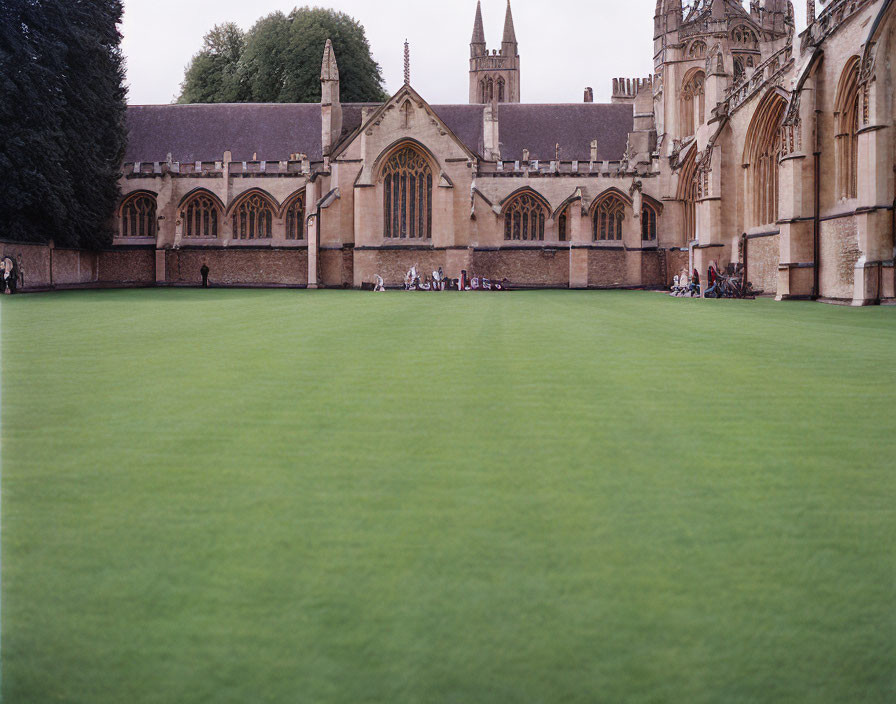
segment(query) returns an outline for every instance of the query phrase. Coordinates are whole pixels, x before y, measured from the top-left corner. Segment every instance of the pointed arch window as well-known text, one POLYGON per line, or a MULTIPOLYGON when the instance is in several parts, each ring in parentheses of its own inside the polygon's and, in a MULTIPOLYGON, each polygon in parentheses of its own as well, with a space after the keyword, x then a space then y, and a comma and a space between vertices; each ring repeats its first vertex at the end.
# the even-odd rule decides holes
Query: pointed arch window
POLYGON ((305 240, 304 224, 305 216, 305 197, 302 193, 292 201, 287 208, 285 216, 286 240, 305 240))
POLYGON ((157 221, 156 216, 157 208, 155 198, 147 194, 137 194, 127 198, 121 206, 121 217, 119 233, 121 237, 155 237, 157 221))
POLYGON ((183 225, 183 236, 193 238, 218 238, 219 209, 214 199, 208 193, 197 193, 182 207, 181 218, 183 225))
POLYGON ((836 122, 837 126, 836 161, 837 190, 840 198, 856 198, 858 194, 858 133, 860 121, 859 59, 855 57, 848 62, 841 78, 836 105, 836 122))
POLYGON ((397 150, 388 160, 383 171, 384 205, 384 237, 388 239, 431 239, 432 227, 432 202, 433 174, 428 159, 415 147, 408 145, 397 150))
POLYGON ((651 205, 644 203, 642 207, 641 219, 642 241, 655 241, 657 238, 657 212, 651 205))
POLYGON ((497 83, 498 98, 497 99, 499 103, 505 102, 506 88, 506 83, 504 77, 499 77, 497 83))
POLYGON ((273 229, 274 208, 269 199, 259 193, 255 193, 240 201, 233 214, 233 238, 245 240, 262 239, 272 239, 273 229))
POLYGON ((748 165, 747 178, 747 211, 748 227, 756 227, 776 223, 778 218, 778 177, 782 146, 781 129, 787 102, 780 96, 775 94, 770 96, 761 103, 748 130, 745 159, 748 165))
POLYGON ((681 96, 681 129, 682 137, 689 137, 695 134, 698 127, 704 123, 705 119, 705 75, 703 71, 697 71, 688 74, 683 86, 681 96))
POLYGON ((619 196, 612 194, 600 201, 596 207, 592 216, 593 236, 594 241, 620 241, 623 237, 623 227, 625 219, 625 203, 619 196))
POLYGON ((557 221, 558 235, 558 241, 565 242, 569 241, 569 206, 568 206, 562 210, 557 221))
POLYGON ((512 241, 544 241, 545 225, 548 215, 548 210, 543 201, 531 193, 522 193, 516 197, 506 206, 504 214, 505 240, 512 241))

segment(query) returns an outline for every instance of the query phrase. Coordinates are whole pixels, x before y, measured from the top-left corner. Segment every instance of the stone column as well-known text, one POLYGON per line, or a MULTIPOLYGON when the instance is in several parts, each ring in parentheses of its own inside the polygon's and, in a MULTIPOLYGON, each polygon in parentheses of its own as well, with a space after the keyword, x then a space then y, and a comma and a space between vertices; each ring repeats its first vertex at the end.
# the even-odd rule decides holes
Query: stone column
POLYGON ((319 199, 319 182, 309 180, 306 185, 305 202, 309 212, 307 219, 307 265, 308 269, 307 276, 307 288, 316 290, 319 286, 318 274, 319 265, 320 229, 319 214, 314 210, 319 199))
POLYGON ((862 254, 856 265, 853 302, 855 306, 867 305, 886 298, 891 289, 894 252, 894 237, 892 229, 892 212, 885 208, 893 203, 893 168, 892 124, 887 118, 887 98, 884 83, 873 77, 859 92, 860 128, 858 138, 858 204, 856 219, 859 248, 862 254))
POLYGON ((583 289, 588 287, 589 283, 588 265, 589 257, 589 251, 588 246, 591 242, 591 232, 587 212, 583 212, 583 203, 581 199, 570 204, 568 212, 570 229, 570 289, 583 289))
POLYGON ((783 126, 784 155, 779 165, 779 212, 780 232, 777 300, 807 298, 818 294, 814 289, 814 270, 818 263, 814 261, 815 196, 816 92, 814 75, 806 81, 799 97, 800 102, 798 121, 783 126))
POLYGON ((633 201, 630 213, 627 213, 623 230, 623 244, 625 248, 626 275, 624 283, 628 286, 642 286, 642 276, 643 256, 641 234, 641 219, 642 195, 639 186, 633 189, 633 201))

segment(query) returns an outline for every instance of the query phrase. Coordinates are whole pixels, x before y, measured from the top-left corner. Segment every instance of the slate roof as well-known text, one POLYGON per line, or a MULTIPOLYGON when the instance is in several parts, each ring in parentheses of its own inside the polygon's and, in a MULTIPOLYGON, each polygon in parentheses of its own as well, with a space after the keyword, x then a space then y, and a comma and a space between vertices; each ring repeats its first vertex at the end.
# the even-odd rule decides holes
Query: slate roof
POLYGON ((499 127, 502 159, 506 161, 522 160, 524 149, 528 149, 532 160, 549 161, 555 159, 555 146, 559 143, 561 160, 590 161, 591 140, 598 139, 598 160, 617 161, 622 159, 626 148, 628 135, 634 128, 634 109, 632 104, 614 104, 583 103, 558 105, 540 104, 503 104, 499 106, 499 127))
MULTIPOLYGON (((224 104, 129 106, 127 113, 129 139, 125 162, 164 162, 170 152, 174 161, 185 162, 221 160, 225 150, 230 150, 235 161, 252 160, 255 153, 259 160, 276 161, 286 159, 293 153, 306 153, 311 161, 322 160, 320 104, 305 104, 224 104)), ((633 109, 631 105, 578 104, 568 105, 520 105, 504 104, 499 107, 502 159, 511 160, 522 159, 522 149, 528 148, 532 159, 547 161, 554 158, 555 144, 560 143, 562 160, 589 160, 591 139, 598 138, 600 160, 619 160, 623 157, 627 135, 633 127, 633 109)), ((482 154, 483 105, 432 105, 432 109, 472 152, 482 154)), ((377 108, 377 104, 343 104, 343 139, 361 126, 362 107, 377 108)))

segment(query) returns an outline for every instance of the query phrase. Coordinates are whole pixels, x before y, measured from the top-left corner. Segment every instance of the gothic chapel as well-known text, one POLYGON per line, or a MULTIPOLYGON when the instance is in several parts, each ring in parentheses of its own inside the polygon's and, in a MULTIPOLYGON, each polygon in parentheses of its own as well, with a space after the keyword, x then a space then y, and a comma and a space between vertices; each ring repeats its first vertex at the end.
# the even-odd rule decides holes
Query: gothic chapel
POLYGON ((321 104, 264 104, 131 106, 128 111, 129 140, 114 247, 99 260, 101 279, 175 285, 196 283, 206 262, 218 284, 357 288, 380 274, 388 285, 398 285, 411 265, 456 277, 461 270, 523 286, 564 288, 665 287, 679 270, 744 263, 755 288, 780 298, 814 298, 857 305, 894 301, 896 25, 892 0, 829 0, 817 17, 815 0, 808 0, 809 27, 797 35, 791 0, 693 0, 657 0, 654 22, 654 70, 650 77, 614 79, 611 103, 599 104, 587 88, 584 102, 546 105, 523 103, 520 50, 509 0, 499 49, 488 49, 481 5, 476 6, 470 53, 468 104, 430 105, 407 81, 386 104, 341 103, 338 60, 329 41, 323 48, 321 104))

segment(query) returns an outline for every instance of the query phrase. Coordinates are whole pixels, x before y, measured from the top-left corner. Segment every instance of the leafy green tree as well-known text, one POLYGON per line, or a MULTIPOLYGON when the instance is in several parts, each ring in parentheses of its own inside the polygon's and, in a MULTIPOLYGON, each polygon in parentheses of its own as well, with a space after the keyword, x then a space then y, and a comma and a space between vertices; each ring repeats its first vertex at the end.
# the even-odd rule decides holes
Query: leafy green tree
POLYGON ((65 246, 98 247, 111 243, 111 221, 119 196, 118 180, 126 141, 124 72, 118 28, 123 13, 121 0, 3 0, 0 4, 0 139, 0 237, 22 241, 54 241, 65 246))
POLYGON ((276 12, 261 18, 245 36, 234 25, 221 25, 206 36, 203 48, 194 58, 187 70, 179 102, 270 102, 281 103, 318 102, 321 96, 319 78, 322 53, 327 39, 332 40, 340 69, 342 99, 348 102, 378 102, 386 99, 380 66, 373 60, 364 29, 357 21, 344 13, 326 9, 303 7, 286 14, 276 12), (243 38, 242 49, 237 41, 238 36, 243 38))
POLYGON ((241 59, 246 47, 245 33, 234 23, 226 23, 215 27, 205 35, 202 49, 192 60, 187 70, 178 103, 220 103, 247 102, 249 95, 241 75, 241 59))

